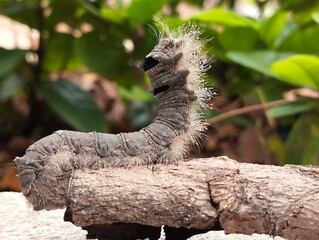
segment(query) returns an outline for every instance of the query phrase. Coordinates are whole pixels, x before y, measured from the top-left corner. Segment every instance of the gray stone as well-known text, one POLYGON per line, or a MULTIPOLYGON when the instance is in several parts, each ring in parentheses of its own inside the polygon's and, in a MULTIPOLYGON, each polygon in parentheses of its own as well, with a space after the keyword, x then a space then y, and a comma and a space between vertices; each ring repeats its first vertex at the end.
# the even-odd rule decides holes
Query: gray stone
POLYGON ((229 234, 227 235, 223 232, 225 231, 212 231, 202 234, 200 234, 193 236, 190 238, 187 239, 190 240, 284 240, 284 238, 278 237, 273 238, 268 235, 262 234, 245 235, 241 234, 229 234))
POLYGON ((69 222, 64 222, 63 218, 65 209, 61 209, 49 211, 44 210, 39 212, 32 210, 32 207, 28 205, 26 198, 21 193, 11 192, 0 192, 0 238, 7 240, 41 240, 45 239, 64 240, 85 240, 87 232, 69 222))

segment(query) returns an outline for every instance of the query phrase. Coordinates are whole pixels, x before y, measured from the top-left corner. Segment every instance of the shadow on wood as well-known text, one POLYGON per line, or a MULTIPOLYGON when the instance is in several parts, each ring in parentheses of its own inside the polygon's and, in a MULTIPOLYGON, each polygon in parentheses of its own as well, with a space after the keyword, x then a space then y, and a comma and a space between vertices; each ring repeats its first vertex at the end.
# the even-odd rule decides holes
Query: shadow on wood
MULTIPOLYGON (((161 228, 138 224, 130 223, 115 223, 111 224, 92 225, 82 228, 88 231, 87 237, 88 239, 111 240, 121 240, 142 239, 157 240, 160 238, 160 234, 161 228)), ((181 240, 185 240, 194 235, 205 233, 209 230, 194 229, 180 228, 174 228, 165 226, 165 240, 173 240, 177 239, 181 240)), ((72 219, 72 215, 71 211, 67 207, 64 217, 64 221, 68 221, 73 223, 72 219)), ((216 230, 221 230, 218 228, 213 228, 216 230)))

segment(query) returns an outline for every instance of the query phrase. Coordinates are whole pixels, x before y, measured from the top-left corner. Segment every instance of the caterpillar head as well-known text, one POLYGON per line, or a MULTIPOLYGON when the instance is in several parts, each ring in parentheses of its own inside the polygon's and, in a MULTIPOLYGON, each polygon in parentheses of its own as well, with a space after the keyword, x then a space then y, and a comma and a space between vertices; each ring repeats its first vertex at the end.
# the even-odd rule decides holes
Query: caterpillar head
POLYGON ((177 51, 181 45, 181 41, 176 41, 176 39, 170 38, 163 38, 165 39, 161 39, 157 46, 156 45, 152 52, 147 55, 142 65, 143 70, 148 74, 150 78, 152 78, 158 74, 165 71, 168 71, 173 68, 176 64, 178 60, 182 55, 180 52, 178 54, 177 51))
POLYGON ((211 61, 207 56, 203 50, 207 40, 200 38, 202 30, 195 25, 192 24, 184 25, 179 28, 172 30, 166 25, 158 21, 161 30, 159 43, 146 57, 141 65, 146 74, 150 77, 154 95, 158 97, 163 95, 177 85, 179 89, 184 89, 189 95, 189 99, 197 99, 194 106, 206 107, 211 98, 217 95, 217 91, 213 91, 205 86, 204 74, 208 71, 211 65, 211 61))
MULTIPOLYGON (((181 51, 181 41, 173 38, 168 37, 161 39, 157 46, 153 49, 151 53, 147 55, 142 64, 143 69, 147 74, 150 78, 152 82, 153 91, 154 95, 155 95, 168 89, 169 87, 177 84, 176 79, 173 81, 169 81, 173 78, 167 76, 174 74, 176 75, 176 69, 179 59, 184 55, 181 51)), ((186 72, 182 78, 186 78, 188 73, 186 72)), ((183 81, 179 81, 179 84, 182 84, 183 81)))

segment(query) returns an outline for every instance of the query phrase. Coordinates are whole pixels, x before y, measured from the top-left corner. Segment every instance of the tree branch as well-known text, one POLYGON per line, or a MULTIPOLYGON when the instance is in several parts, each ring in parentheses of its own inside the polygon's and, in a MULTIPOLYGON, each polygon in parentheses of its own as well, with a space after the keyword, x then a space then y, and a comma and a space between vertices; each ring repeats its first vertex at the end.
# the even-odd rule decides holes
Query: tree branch
MULTIPOLYGON (((129 169, 121 168, 88 169, 80 170, 66 171, 64 175, 48 166, 46 171, 52 171, 52 177, 43 179, 39 175, 35 182, 40 181, 44 191, 50 189, 50 195, 44 203, 37 200, 32 189, 27 197, 34 205, 35 209, 45 208, 50 209, 67 206, 71 217, 75 225, 83 227, 117 223, 121 222, 139 224, 157 227, 163 225, 179 228, 211 229, 218 225, 228 233, 242 233, 246 234, 259 233, 282 236, 289 239, 319 239, 319 167, 311 167, 287 165, 283 167, 241 163, 224 157, 219 158, 197 159, 185 162, 179 162, 179 165, 157 165, 155 169, 146 166, 134 167, 129 169)), ((58 160, 63 162, 63 155, 68 156, 61 151, 58 160)))
POLYGON ((216 116, 208 121, 209 124, 212 125, 216 123, 231 117, 244 114, 255 111, 265 110, 272 107, 286 104, 294 102, 296 102, 299 100, 295 100, 279 99, 281 100, 277 100, 270 102, 252 105, 247 106, 229 111, 216 116))

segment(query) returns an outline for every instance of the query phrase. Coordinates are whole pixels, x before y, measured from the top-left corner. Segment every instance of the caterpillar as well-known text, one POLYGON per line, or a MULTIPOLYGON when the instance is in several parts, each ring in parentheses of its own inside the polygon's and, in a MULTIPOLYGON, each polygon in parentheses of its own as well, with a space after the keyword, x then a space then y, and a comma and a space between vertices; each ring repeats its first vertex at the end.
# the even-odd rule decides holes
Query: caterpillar
POLYGON ((19 180, 23 193, 37 209, 48 208, 48 195, 52 195, 52 187, 46 187, 44 182, 49 181, 56 184, 56 178, 66 175, 70 176, 74 169, 91 168, 95 169, 106 167, 124 167, 159 164, 171 164, 183 160, 189 149, 190 145, 197 143, 206 129, 206 124, 202 119, 200 109, 207 107, 209 100, 218 93, 215 89, 204 86, 203 74, 211 67, 203 52, 206 41, 200 38, 201 30, 194 25, 190 24, 171 31, 166 25, 161 24, 162 33, 159 37, 159 42, 151 52, 147 55, 142 63, 141 67, 151 80, 152 93, 158 99, 159 109, 154 121, 148 126, 136 132, 112 134, 93 132, 89 133, 61 130, 41 139, 30 146, 23 157, 18 157, 14 160, 17 166, 19 180))

